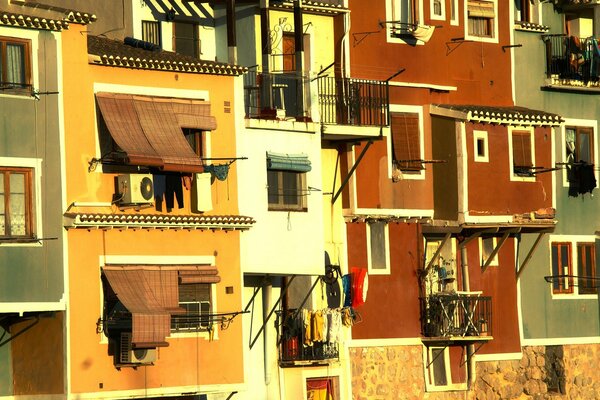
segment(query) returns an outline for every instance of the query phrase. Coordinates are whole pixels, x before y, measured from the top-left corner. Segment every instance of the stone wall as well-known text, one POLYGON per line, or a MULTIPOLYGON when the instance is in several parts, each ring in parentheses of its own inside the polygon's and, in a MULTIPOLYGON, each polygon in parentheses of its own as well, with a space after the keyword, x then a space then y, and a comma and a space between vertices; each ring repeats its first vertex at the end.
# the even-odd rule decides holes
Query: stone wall
POLYGON ((466 399, 475 400, 510 399, 600 399, 600 345, 536 346, 523 347, 521 360, 476 362, 476 382, 470 391, 440 392, 425 393, 422 346, 357 347, 348 349, 352 367, 352 400, 363 400, 422 399, 441 400, 466 399))

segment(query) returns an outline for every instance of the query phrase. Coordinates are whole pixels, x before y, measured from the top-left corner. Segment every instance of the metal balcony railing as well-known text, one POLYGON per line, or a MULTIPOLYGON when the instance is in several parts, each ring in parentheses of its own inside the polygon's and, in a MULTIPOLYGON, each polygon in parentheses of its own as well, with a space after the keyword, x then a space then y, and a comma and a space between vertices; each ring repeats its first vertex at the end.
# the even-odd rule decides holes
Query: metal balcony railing
POLYGON ((318 94, 321 122, 328 124, 363 126, 388 126, 388 102, 389 97, 388 86, 386 82, 346 78, 325 77, 318 79, 318 94))
POLYGON ((305 121, 310 120, 310 80, 306 77, 300 77, 294 73, 261 73, 254 71, 249 71, 244 77, 245 110, 247 118, 276 119, 293 119, 305 121))
POLYGON ((298 363, 302 363, 327 364, 333 362, 339 361, 339 342, 335 341, 330 341, 325 338, 321 341, 306 340, 306 336, 309 336, 305 330, 304 324, 298 322, 299 315, 294 309, 286 311, 287 313, 278 312, 278 318, 284 323, 277 325, 280 327, 279 352, 279 360, 281 366, 292 366, 298 363), (307 341, 311 345, 304 345, 307 341))
POLYGON ((600 79, 600 49, 598 41, 594 38, 582 38, 560 34, 553 35, 544 35, 543 39, 545 43, 546 55, 546 74, 547 78, 557 79, 568 85, 578 85, 592 83, 597 83, 600 79))
POLYGON ((421 325, 423 337, 434 338, 469 337, 492 336, 492 304, 491 297, 481 296, 479 292, 453 292, 451 293, 438 293, 420 299, 421 311, 421 325))

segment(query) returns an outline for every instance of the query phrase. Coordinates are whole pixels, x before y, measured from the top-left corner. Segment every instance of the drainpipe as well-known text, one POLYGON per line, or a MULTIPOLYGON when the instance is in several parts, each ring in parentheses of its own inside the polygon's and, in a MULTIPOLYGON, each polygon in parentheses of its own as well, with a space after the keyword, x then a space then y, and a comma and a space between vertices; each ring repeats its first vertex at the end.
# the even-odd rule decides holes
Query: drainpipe
MULTIPOLYGON (((470 292, 470 285, 468 265, 467 258, 467 249, 465 244, 461 248, 461 259, 462 285, 463 291, 470 292)), ((466 349, 467 359, 467 370, 468 388, 471 388, 474 383, 475 377, 475 363, 473 357, 475 350, 473 344, 469 344, 466 349)))
POLYGON ((262 58, 262 74, 263 79, 261 87, 261 110, 272 110, 273 106, 272 85, 270 73, 270 59, 272 50, 271 47, 270 30, 269 7, 269 0, 260 0, 261 26, 261 36, 262 58))
MULTIPOLYGON (((267 324, 271 306, 272 290, 272 283, 271 279, 268 279, 263 286, 262 291, 262 302, 263 320, 265 325, 267 324)), ((263 333, 263 341, 264 363, 265 385, 269 385, 271 380, 270 365, 270 358, 269 356, 270 352, 269 333, 269 329, 265 326, 263 333)))
POLYGON ((298 104, 297 116, 303 117, 304 120, 306 107, 305 100, 306 96, 304 84, 303 73, 305 68, 304 63, 304 46, 302 0, 294 0, 294 21, 295 43, 295 64, 297 80, 297 106, 298 104))
POLYGON ((228 52, 228 62, 232 64, 237 64, 237 56, 236 33, 236 25, 235 4, 235 0, 227 0, 226 8, 227 30, 228 52))

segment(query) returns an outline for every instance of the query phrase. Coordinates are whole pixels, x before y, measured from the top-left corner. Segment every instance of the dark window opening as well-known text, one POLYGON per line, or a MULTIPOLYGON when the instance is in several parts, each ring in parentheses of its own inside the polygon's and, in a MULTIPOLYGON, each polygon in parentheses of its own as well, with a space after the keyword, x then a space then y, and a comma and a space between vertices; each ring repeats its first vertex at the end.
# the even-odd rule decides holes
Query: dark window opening
POLYGON ((174 38, 174 52, 192 57, 199 58, 200 54, 200 43, 198 25, 193 23, 173 22, 174 38))

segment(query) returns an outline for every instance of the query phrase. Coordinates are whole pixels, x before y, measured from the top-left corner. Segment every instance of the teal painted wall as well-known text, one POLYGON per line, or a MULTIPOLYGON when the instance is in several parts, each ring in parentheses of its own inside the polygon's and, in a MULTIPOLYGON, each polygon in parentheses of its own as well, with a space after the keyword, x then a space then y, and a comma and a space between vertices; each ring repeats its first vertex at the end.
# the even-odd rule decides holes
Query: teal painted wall
POLYGON ((10 341, 3 345, 1 345, 3 343, 10 338, 10 334, 0 326, 0 397, 1 396, 13 395, 12 372, 11 349, 10 341))
MULTIPOLYGON (((62 218, 61 189, 61 176, 58 96, 54 94, 40 95, 38 100, 30 96, 9 96, 0 94, 0 157, 42 159, 42 167, 34 172, 41 175, 41 184, 36 195, 41 198, 41 209, 35 209, 36 216, 42 218, 42 232, 36 232, 36 237, 48 240, 41 240, 41 244, 13 245, 5 243, 0 244, 0 302, 57 302, 63 297, 62 218)), ((38 32, 39 45, 33 44, 33 51, 37 51, 39 63, 35 89, 39 92, 55 92, 59 90, 57 78, 57 40, 50 32, 38 32)))
MULTIPOLYGON (((551 275, 550 239, 547 235, 537 249, 529 264, 523 272, 520 281, 523 328, 524 339, 565 338, 600 336, 599 308, 597 298, 552 298, 552 286, 544 280, 544 276, 551 275)), ((562 118, 596 120, 600 119, 600 92, 592 93, 542 90, 545 80, 546 63, 544 43, 539 33, 519 31, 515 31, 515 43, 523 46, 514 50, 515 105, 561 114, 562 118)), ((555 176, 556 186, 554 190, 558 223, 553 235, 586 235, 593 236, 600 228, 600 191, 595 190, 595 196, 586 195, 574 198, 568 196, 568 187, 563 186, 563 171, 552 172, 555 176)), ((554 12, 552 4, 543 4, 543 24, 550 27, 549 35, 563 33, 563 16, 554 12)), ((555 160, 562 161, 563 144, 560 129, 555 129, 553 134, 555 146, 554 151, 555 160)), ((536 238, 531 235, 523 235, 519 257, 522 261, 536 238)), ((549 193, 552 188, 545 188, 549 193)))

